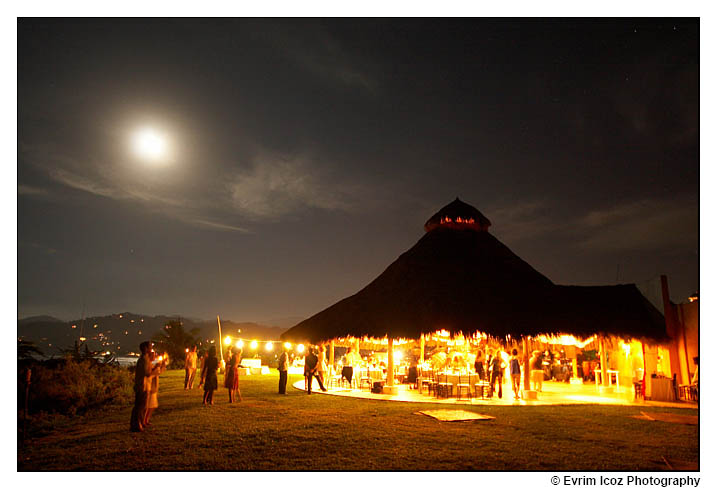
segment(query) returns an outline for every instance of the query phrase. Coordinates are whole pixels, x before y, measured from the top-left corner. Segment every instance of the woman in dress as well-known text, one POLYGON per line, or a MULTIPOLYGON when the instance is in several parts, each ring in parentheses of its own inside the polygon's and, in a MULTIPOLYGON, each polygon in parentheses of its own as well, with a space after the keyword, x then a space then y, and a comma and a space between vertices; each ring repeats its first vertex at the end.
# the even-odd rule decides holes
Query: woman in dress
POLYGON ((238 395, 241 402, 241 395, 239 391, 238 380, 239 377, 238 372, 238 368, 240 360, 241 349, 232 349, 232 355, 227 364, 225 374, 225 386, 228 390, 229 396, 229 403, 233 403, 236 399, 238 395))
POLYGON ((212 345, 209 349, 208 356, 205 362, 201 376, 204 381, 204 395, 203 404, 206 405, 208 404, 213 405, 213 397, 214 391, 218 388, 217 371, 219 366, 219 362, 216 356, 216 347, 212 345))
MULTIPOLYGON (((159 375, 166 369, 166 362, 164 359, 157 363, 152 369, 149 382, 150 383, 149 390, 148 404, 143 425, 147 426, 151 425, 150 421, 152 413, 158 406, 159 375)), ((151 352, 151 362, 157 361, 157 355, 155 352, 151 352)))

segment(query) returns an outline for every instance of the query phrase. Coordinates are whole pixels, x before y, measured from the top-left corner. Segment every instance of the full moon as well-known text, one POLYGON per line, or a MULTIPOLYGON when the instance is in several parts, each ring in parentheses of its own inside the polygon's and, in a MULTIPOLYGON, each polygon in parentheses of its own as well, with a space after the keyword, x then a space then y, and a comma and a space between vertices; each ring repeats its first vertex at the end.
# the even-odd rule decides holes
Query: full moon
POLYGON ((143 159, 150 161, 158 161, 163 159, 167 154, 167 142, 165 137, 155 129, 151 128, 142 128, 135 133, 133 137, 133 148, 136 154, 143 159))

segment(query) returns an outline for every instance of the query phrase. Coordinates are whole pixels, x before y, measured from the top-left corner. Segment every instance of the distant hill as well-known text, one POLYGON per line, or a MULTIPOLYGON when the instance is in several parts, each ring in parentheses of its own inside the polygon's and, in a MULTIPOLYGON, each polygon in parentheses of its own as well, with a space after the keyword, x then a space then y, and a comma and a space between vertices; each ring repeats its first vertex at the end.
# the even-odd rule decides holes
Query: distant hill
MULTIPOLYGON (((138 350, 139 343, 150 339, 158 333, 171 321, 181 320, 186 332, 198 327, 200 339, 207 341, 217 339, 218 331, 216 319, 210 320, 200 320, 174 316, 150 316, 126 312, 98 317, 91 317, 67 322, 48 316, 36 316, 18 320, 17 335, 19 339, 32 341, 48 355, 58 354, 60 349, 71 348, 80 337, 84 337, 91 350, 109 351, 119 355, 124 355, 138 350)), ((222 321, 222 334, 241 338, 261 340, 277 340, 288 327, 271 326, 248 322, 222 321)))
POLYGON ((34 323, 41 322, 52 322, 61 323, 64 321, 57 318, 51 316, 44 315, 40 316, 27 317, 23 319, 19 319, 18 322, 20 324, 34 323))

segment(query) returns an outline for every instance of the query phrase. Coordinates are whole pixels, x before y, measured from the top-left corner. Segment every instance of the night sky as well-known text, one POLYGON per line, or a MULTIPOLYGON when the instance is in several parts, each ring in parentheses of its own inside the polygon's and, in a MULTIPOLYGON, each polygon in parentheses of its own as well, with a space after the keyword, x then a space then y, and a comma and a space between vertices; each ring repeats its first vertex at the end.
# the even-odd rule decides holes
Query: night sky
POLYGON ((122 311, 270 322, 289 317, 307 317, 364 287, 421 237, 425 220, 457 197, 479 209, 493 224, 489 231, 540 272, 559 284, 592 285, 635 283, 654 301, 660 274, 668 275, 672 299, 679 303, 698 289, 699 123, 699 25, 695 19, 583 20, 416 19, 412 20, 220 20, 20 19, 18 23, 18 160, 17 165, 18 317, 46 314, 68 319, 105 314, 122 311), (140 157, 131 144, 138 130, 150 127, 166 142, 168 152, 156 160, 140 157))

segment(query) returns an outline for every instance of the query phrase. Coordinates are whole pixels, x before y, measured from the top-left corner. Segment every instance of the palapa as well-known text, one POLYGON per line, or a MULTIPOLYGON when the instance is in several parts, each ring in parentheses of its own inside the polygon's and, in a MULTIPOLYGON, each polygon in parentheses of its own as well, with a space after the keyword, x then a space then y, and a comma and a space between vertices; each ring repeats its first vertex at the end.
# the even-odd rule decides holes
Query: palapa
POLYGON ((497 338, 532 336, 542 334, 570 334, 584 338, 598 334, 661 340, 666 338, 663 316, 641 294, 635 285, 588 287, 556 285, 515 254, 488 231, 491 222, 475 208, 457 199, 433 215, 425 224, 426 233, 420 240, 363 289, 294 326, 282 335, 283 340, 318 342, 341 337, 414 338, 443 329, 453 334, 482 332, 497 338))

